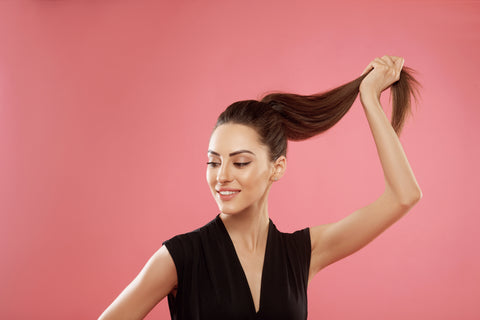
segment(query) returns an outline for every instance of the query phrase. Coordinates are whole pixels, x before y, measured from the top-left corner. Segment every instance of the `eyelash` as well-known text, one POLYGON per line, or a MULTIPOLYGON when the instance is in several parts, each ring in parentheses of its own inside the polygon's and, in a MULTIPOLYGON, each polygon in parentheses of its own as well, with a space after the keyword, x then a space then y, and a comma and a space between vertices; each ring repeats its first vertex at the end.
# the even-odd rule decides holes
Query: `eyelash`
POLYGON ((220 165, 220 163, 216 162, 207 162, 207 165, 213 168, 214 168, 220 165))
MULTIPOLYGON (((251 161, 247 162, 235 162, 234 165, 239 168, 241 168, 245 167, 251 163, 251 161)), ((207 162, 207 165, 213 168, 219 167, 218 166, 222 163, 217 162, 207 162)))
POLYGON ((245 167, 251 163, 251 161, 247 162, 240 162, 234 163, 234 165, 240 168, 241 168, 245 167))

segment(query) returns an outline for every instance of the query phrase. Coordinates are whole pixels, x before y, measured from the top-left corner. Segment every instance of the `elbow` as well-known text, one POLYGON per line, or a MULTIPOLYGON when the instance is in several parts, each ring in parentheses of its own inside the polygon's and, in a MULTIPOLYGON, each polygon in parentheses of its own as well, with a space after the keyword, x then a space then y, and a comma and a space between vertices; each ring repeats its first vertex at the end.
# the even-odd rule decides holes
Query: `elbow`
POLYGON ((393 204, 404 209, 401 211, 407 211, 418 203, 421 199, 423 195, 421 190, 417 183, 412 183, 412 184, 401 187, 394 188, 388 185, 385 191, 389 196, 393 204))
POLYGON ((411 208, 417 204, 421 199, 423 196, 421 189, 417 186, 416 188, 412 188, 409 192, 403 195, 399 198, 399 202, 401 206, 407 208, 411 208))

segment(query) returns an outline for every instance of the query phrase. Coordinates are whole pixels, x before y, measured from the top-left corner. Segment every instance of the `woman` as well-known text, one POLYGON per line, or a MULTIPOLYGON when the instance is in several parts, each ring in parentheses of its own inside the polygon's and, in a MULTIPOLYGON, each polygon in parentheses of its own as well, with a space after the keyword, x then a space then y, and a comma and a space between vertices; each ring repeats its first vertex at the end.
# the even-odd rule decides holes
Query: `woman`
POLYGON ((361 77, 343 86, 322 94, 310 96, 287 94, 271 94, 258 101, 250 100, 237 102, 228 107, 219 117, 209 143, 208 156, 207 181, 221 213, 207 225, 190 233, 177 236, 167 241, 152 257, 137 277, 102 314, 101 319, 141 319, 161 300, 168 295, 171 319, 307 319, 306 289, 309 281, 322 269, 362 248, 411 209, 421 199, 421 192, 397 136, 409 107, 412 87, 416 82, 403 67, 404 60, 399 57, 385 56, 374 60, 367 66, 361 77), (385 176, 385 190, 376 200, 335 223, 303 229, 291 234, 279 232, 269 218, 267 205, 270 188, 285 173, 287 140, 303 140, 325 131, 337 122, 353 104, 358 92, 375 142, 385 176), (380 104, 380 93, 392 85, 393 97, 392 125, 388 120, 380 104))

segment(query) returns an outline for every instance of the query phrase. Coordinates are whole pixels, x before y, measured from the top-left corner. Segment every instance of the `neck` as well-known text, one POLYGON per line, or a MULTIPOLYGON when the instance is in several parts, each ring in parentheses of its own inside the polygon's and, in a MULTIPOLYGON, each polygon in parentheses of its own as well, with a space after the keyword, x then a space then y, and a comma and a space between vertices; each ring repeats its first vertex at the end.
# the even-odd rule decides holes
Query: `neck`
POLYGON ((265 204, 261 210, 247 210, 243 212, 229 215, 221 213, 220 216, 232 240, 243 247, 252 252, 256 251, 263 248, 267 240, 269 224, 269 218, 267 205, 265 204))

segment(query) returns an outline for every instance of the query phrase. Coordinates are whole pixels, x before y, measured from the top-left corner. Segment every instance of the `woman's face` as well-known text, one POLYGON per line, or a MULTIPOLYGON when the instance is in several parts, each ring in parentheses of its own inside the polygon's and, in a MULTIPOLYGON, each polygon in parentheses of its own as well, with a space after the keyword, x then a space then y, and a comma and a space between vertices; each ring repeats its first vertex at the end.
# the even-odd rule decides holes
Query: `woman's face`
POLYGON ((270 160, 268 147, 260 143, 259 136, 255 130, 245 125, 228 123, 218 126, 211 136, 208 153, 208 165, 206 175, 208 184, 221 212, 225 214, 234 214, 246 211, 266 209, 268 192, 277 172, 277 166, 270 160))

